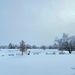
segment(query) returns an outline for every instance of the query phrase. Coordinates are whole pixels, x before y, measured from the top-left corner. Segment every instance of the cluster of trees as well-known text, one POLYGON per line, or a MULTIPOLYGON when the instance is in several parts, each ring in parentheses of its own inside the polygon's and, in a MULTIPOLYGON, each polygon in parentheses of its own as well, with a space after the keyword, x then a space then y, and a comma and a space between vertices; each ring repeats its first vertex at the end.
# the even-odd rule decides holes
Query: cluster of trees
POLYGON ((9 49, 18 49, 20 47, 17 45, 15 45, 11 43, 9 43, 8 48, 9 49))
MULTIPOLYGON (((55 43, 51 46, 52 45, 47 46, 43 45, 39 46, 26 44, 26 48, 29 49, 44 49, 42 50, 49 49, 56 49, 57 47, 56 43, 55 43)), ((15 44, 9 43, 8 47, 7 45, 5 46, 0 46, 0 49, 19 49, 20 46, 15 44)))
POLYGON ((39 49, 44 49, 42 50, 51 49, 57 49, 58 47, 56 43, 52 44, 54 45, 45 46, 45 45, 40 46, 39 49))
POLYGON ((26 52, 28 48, 33 49, 44 49, 42 50, 49 49, 58 49, 62 51, 67 51, 71 54, 73 50, 74 52, 75 48, 75 36, 69 36, 69 35, 64 33, 62 37, 60 39, 58 38, 56 39, 54 44, 52 45, 54 46, 47 46, 43 45, 39 47, 38 47, 35 45, 31 46, 29 45, 25 45, 25 42, 23 41, 20 42, 20 50, 22 53, 23 56, 23 52, 26 52))
POLYGON ((74 52, 75 48, 75 36, 69 36, 69 35, 64 33, 62 37, 60 39, 58 38, 55 40, 58 46, 58 49, 63 51, 63 50, 67 51, 71 54, 73 50, 74 52))
POLYGON ((39 47, 35 45, 32 45, 32 46, 28 44, 24 44, 26 43, 22 40, 20 43, 20 45, 15 45, 11 43, 10 42, 8 46, 0 46, 0 49, 20 49, 20 50, 22 53, 23 56, 23 52, 26 52, 28 48, 29 49, 44 49, 42 50, 49 49, 58 49, 62 51, 64 50, 69 52, 71 54, 73 50, 74 52, 75 48, 75 36, 69 36, 69 35, 64 33, 62 37, 60 39, 58 38, 55 39, 55 43, 51 46, 52 45, 48 46, 42 45, 39 47))
POLYGON ((19 47, 20 46, 10 43, 8 44, 10 45, 7 45, 3 46, 5 45, 0 46, 0 49, 18 49, 19 47))

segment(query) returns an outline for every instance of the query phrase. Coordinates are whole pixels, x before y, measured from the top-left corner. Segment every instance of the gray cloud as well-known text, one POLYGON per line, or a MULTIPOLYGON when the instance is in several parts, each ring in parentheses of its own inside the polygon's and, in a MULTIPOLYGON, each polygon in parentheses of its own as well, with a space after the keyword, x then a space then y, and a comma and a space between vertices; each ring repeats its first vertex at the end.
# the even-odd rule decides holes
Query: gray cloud
POLYGON ((75 1, 73 0, 7 0, 6 2, 4 1, 6 0, 0 2, 1 3, 3 3, 1 10, 2 12, 0 15, 2 15, 1 17, 2 19, 1 24, 1 28, 0 32, 1 36, 1 40, 5 40, 1 42, 4 43, 2 44, 11 42, 13 43, 17 43, 22 39, 26 41, 26 42, 30 44, 34 44, 38 45, 45 44, 47 45, 52 44, 55 38, 56 37, 60 37, 64 32, 70 34, 70 35, 74 35, 75 19, 75 1), (3 37, 7 36, 6 37, 6 38, 3 37))

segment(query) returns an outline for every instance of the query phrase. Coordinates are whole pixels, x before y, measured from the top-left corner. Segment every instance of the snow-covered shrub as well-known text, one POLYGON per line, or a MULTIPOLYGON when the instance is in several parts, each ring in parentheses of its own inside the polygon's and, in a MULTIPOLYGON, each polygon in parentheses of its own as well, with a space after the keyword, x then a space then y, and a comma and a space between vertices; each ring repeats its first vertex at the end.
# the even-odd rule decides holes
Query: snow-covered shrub
POLYGON ((46 52, 46 56, 47 55, 53 54, 51 53, 46 52))
POLYGON ((54 55, 57 53, 53 52, 53 56, 54 55))
POLYGON ((27 55, 30 55, 30 51, 29 50, 27 55))
POLYGON ((4 56, 3 54, 2 57, 4 56))
POLYGON ((16 53, 16 55, 22 55, 20 53, 16 53))
POLYGON ((14 56, 14 54, 8 54, 8 56, 14 56))
POLYGON ((39 55, 39 52, 34 52, 36 53, 32 53, 35 55, 39 55))
POLYGON ((62 51, 60 52, 58 53, 60 54, 64 54, 66 53, 62 51))

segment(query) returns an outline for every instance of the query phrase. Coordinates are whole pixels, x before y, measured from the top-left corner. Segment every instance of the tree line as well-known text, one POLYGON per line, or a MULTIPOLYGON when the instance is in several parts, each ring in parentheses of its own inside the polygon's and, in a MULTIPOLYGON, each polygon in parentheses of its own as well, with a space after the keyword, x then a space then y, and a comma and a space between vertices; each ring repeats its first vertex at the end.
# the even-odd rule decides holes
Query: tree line
MULTIPOLYGON (((56 49, 57 47, 56 43, 55 43, 52 45, 47 46, 43 45, 39 46, 26 44, 26 48, 29 49, 44 49, 42 50, 49 49, 56 49)), ((0 49, 19 49, 20 47, 20 45, 9 43, 10 44, 3 46, 5 45, 0 46, 0 49)), ((22 39, 21 43, 23 41, 22 39)))
POLYGON ((74 52, 75 48, 75 36, 69 36, 69 35, 64 33, 61 38, 56 38, 54 44, 52 45, 47 46, 43 45, 39 46, 39 47, 35 45, 32 45, 32 46, 28 44, 27 44, 22 40, 20 43, 20 45, 15 45, 11 43, 10 42, 8 46, 0 46, 0 49, 20 49, 20 50, 22 53, 23 56, 23 52, 26 51, 28 50, 26 49, 44 49, 42 50, 49 49, 57 49, 63 51, 67 51, 71 54, 73 50, 74 52))

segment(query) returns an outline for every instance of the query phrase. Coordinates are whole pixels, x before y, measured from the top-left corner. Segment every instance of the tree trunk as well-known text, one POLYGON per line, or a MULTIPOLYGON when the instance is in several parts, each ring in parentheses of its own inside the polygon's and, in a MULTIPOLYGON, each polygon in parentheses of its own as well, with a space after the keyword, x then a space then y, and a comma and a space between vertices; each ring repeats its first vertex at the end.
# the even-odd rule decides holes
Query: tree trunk
POLYGON ((70 49, 69 51, 70 55, 72 52, 70 49))
POLYGON ((23 51, 22 54, 23 56, 23 51))

